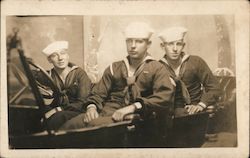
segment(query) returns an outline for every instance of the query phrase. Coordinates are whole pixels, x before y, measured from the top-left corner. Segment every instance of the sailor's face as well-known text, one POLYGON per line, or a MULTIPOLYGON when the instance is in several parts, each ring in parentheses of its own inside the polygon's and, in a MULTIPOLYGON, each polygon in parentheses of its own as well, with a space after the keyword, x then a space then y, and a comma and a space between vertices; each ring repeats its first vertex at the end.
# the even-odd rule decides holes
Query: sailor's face
POLYGON ((166 42, 162 43, 162 46, 165 51, 166 54, 168 59, 173 60, 179 60, 181 56, 182 51, 184 48, 185 44, 182 39, 180 40, 179 40, 171 42, 166 42))
POLYGON ((147 40, 149 39, 133 38, 127 38, 126 41, 127 48, 128 54, 130 57, 130 58, 137 59, 142 59, 145 55, 145 54, 151 43, 151 42, 147 40))
POLYGON ((55 68, 62 69, 66 68, 68 66, 69 60, 69 56, 66 49, 65 49, 55 52, 48 57, 49 62, 53 64, 55 68))

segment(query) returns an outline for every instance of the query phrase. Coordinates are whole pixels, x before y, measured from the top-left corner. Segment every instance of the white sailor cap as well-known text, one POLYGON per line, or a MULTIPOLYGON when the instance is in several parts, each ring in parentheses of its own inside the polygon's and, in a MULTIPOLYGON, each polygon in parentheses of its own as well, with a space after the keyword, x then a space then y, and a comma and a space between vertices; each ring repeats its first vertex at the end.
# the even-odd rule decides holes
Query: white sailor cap
POLYGON ((173 27, 166 29, 159 34, 159 38, 164 42, 171 42, 183 39, 187 31, 187 29, 183 27, 173 27))
POLYGON ((46 55, 47 56, 49 56, 53 53, 59 51, 63 49, 68 49, 68 41, 56 41, 52 43, 47 46, 47 47, 42 50, 42 53, 46 55))
POLYGON ((154 32, 154 30, 147 24, 143 22, 133 22, 129 24, 124 31, 124 34, 126 38, 138 38, 149 39, 154 32))

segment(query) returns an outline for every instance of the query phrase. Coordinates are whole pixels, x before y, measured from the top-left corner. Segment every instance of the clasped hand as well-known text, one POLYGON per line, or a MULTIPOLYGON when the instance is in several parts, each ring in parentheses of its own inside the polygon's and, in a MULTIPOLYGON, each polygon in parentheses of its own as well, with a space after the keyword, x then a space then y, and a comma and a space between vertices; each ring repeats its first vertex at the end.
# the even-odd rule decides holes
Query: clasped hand
POLYGON ((92 107, 88 108, 86 113, 85 114, 83 120, 84 118, 84 122, 89 123, 90 121, 99 117, 99 115, 95 107, 92 107))
MULTIPOLYGON (((124 107, 120 109, 116 110, 112 116, 112 119, 116 121, 121 121, 123 120, 125 115, 132 113, 134 113, 135 109, 135 106, 134 105, 130 105, 125 107, 124 107)), ((90 107, 89 109, 88 107, 86 114, 85 113, 83 120, 84 118, 84 122, 88 123, 94 119, 95 119, 99 117, 99 115, 95 107, 90 107)))
POLYGON ((203 111, 204 109, 202 106, 198 105, 186 105, 185 108, 187 110, 188 114, 193 114, 203 111))
POLYGON ((113 120, 118 121, 122 121, 123 120, 125 115, 130 114, 135 112, 135 110, 136 110, 134 105, 130 105, 125 107, 124 107, 120 109, 116 110, 112 116, 113 120))

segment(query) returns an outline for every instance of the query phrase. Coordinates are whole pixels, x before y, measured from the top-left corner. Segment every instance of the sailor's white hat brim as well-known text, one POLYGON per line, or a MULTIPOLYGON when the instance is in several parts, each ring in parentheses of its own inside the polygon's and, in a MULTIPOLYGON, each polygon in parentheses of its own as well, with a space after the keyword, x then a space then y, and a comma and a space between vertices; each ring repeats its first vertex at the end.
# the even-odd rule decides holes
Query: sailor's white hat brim
POLYGON ((124 31, 124 34, 126 38, 138 38, 149 39, 151 37, 154 32, 154 30, 147 24, 143 22, 133 22, 129 24, 124 31))
POLYGON ((187 29, 183 27, 173 27, 166 29, 159 34, 159 38, 164 42, 171 42, 179 40, 184 39, 185 34, 187 33, 187 29))
POLYGON ((42 53, 46 55, 47 56, 49 56, 55 52, 65 49, 68 49, 68 41, 56 41, 50 44, 45 48, 42 50, 42 53))

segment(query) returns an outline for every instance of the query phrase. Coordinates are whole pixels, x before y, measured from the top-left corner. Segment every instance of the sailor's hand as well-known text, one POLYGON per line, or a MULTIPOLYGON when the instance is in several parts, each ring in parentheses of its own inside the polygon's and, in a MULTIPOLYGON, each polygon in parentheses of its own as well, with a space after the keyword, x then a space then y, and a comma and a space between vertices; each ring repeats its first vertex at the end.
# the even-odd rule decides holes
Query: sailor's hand
POLYGON ((99 117, 99 115, 97 111, 96 107, 89 107, 87 110, 86 114, 84 116, 84 122, 89 123, 90 121, 99 117))
POLYGON ((134 113, 136 109, 134 105, 131 105, 127 106, 123 108, 116 110, 112 116, 112 118, 116 121, 122 121, 123 120, 125 115, 132 113, 134 113))
POLYGON ((203 111, 204 109, 202 106, 198 105, 186 105, 185 108, 187 110, 188 114, 193 114, 203 111))

